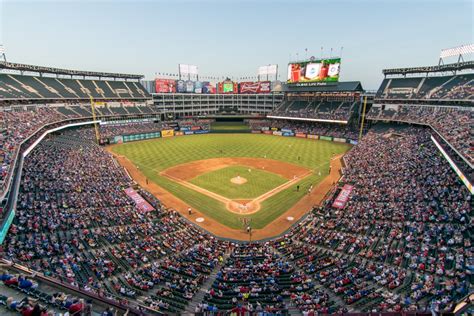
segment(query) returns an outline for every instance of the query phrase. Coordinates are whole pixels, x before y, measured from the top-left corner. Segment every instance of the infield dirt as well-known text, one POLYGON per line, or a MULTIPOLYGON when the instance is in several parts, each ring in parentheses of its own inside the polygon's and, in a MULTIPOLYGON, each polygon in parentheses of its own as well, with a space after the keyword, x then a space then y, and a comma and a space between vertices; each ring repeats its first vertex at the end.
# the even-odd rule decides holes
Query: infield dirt
MULTIPOLYGON (((115 154, 112 150, 113 145, 106 148, 128 172, 133 179, 142 187, 158 198, 166 207, 174 209, 188 219, 216 236, 238 240, 247 241, 251 238, 244 230, 230 228, 218 222, 212 218, 202 213, 198 210, 194 209, 191 215, 188 214, 189 205, 166 190, 153 182, 147 182, 145 177, 140 170, 136 168, 134 164, 124 156, 115 154), (197 223, 195 219, 201 217, 205 219, 202 223, 197 223)), ((262 229, 253 229, 251 239, 258 240, 274 237, 285 232, 289 228, 314 206, 319 205, 333 185, 341 177, 342 158, 342 154, 333 158, 330 163, 331 167, 331 171, 329 175, 322 180, 318 185, 314 187, 311 193, 306 195, 301 199, 292 207, 262 229), (295 221, 288 221, 286 217, 293 217, 295 221)), ((282 172, 285 172, 288 179, 293 178, 294 172, 288 173, 284 170, 279 170, 279 172, 274 172, 283 176, 282 172)), ((308 172, 308 169, 301 167, 300 168, 308 172)), ((224 159, 236 159, 234 158, 221 158, 224 159)), ((200 174, 207 171, 201 171, 200 174)), ((201 168, 209 168, 209 166, 201 168)))

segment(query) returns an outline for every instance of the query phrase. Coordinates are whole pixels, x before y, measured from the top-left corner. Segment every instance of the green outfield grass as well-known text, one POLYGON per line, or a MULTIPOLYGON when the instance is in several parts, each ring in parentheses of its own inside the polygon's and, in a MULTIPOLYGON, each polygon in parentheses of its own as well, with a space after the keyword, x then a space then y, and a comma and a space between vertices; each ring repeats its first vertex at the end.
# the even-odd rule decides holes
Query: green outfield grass
POLYGON ((250 127, 242 122, 212 122, 211 125, 211 130, 230 131, 246 131, 250 130, 250 127))
POLYGON ((242 228, 240 215, 227 211, 224 204, 209 197, 179 184, 159 174, 159 172, 173 166, 197 160, 221 157, 245 157, 268 158, 291 163, 312 169, 316 172, 264 201, 259 212, 244 217, 251 217, 253 228, 262 228, 296 203, 305 193, 305 189, 311 185, 317 185, 328 173, 330 159, 333 154, 340 154, 345 152, 351 147, 346 144, 326 141, 274 136, 259 134, 207 134, 180 137, 156 139, 122 144, 114 147, 114 152, 127 157, 151 180, 200 211, 229 227, 238 229, 242 228), (302 186, 300 192, 296 192, 296 184, 302 186), (322 176, 317 175, 319 170, 322 176))
POLYGON ((244 166, 230 166, 214 171, 205 173, 191 180, 190 182, 196 185, 230 199, 240 199, 242 200, 255 198, 283 184, 289 180, 282 177, 276 174, 257 169, 251 168, 244 166), (236 184, 231 182, 230 179, 238 176, 241 176, 247 180, 247 182, 243 184, 236 184))

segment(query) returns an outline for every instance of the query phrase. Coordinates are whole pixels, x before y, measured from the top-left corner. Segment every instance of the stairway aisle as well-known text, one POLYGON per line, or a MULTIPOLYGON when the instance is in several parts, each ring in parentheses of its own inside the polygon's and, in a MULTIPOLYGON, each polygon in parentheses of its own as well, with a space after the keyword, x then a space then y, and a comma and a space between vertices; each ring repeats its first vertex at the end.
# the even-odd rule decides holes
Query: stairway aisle
MULTIPOLYGON (((195 309, 198 304, 202 303, 205 295, 210 289, 215 280, 218 273, 222 266, 221 264, 217 264, 211 272, 207 279, 202 285, 199 290, 194 296, 188 305, 185 311, 183 311, 182 315, 195 315, 195 309)), ((230 255, 230 251, 223 256, 223 263, 225 263, 230 255)))

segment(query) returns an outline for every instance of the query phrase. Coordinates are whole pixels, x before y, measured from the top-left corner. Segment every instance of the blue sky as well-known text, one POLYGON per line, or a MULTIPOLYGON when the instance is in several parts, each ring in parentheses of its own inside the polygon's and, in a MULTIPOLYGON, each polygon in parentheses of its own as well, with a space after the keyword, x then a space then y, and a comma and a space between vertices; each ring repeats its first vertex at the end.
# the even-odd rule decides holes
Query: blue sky
POLYGON ((337 54, 343 45, 342 58, 341 81, 361 80, 365 89, 376 89, 382 78, 381 71, 385 68, 437 64, 440 49, 473 42, 473 1, 449 0, 427 1, 415 0, 391 1, 387 0, 359 1, 241 1, 235 0, 201 1, 25 1, 0 0, 0 41, 5 47, 8 61, 74 69, 133 73, 143 74, 151 80, 157 72, 176 73, 178 62, 199 65, 200 74, 237 77, 254 76, 259 65, 278 63, 282 80, 286 78, 286 66, 290 56, 304 58, 306 47, 310 55, 319 56, 322 45, 327 56, 332 46, 337 54))

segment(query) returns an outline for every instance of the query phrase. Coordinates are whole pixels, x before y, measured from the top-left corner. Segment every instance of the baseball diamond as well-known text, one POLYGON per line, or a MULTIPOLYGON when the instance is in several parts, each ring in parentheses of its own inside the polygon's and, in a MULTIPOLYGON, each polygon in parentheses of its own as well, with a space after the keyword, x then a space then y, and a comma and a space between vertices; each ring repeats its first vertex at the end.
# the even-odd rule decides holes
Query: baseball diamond
MULTIPOLYGON (((237 230, 242 228, 241 219, 244 215, 252 219, 252 228, 259 230, 264 228, 308 195, 309 187, 315 187, 311 194, 321 194, 317 188, 318 184, 328 176, 330 161, 333 156, 342 154, 349 149, 351 145, 325 141, 250 134, 210 134, 181 137, 168 138, 116 145, 108 147, 114 154, 120 156, 118 160, 124 165, 124 157, 135 166, 136 172, 129 172, 133 174, 138 172, 191 208, 203 214, 204 218, 215 221, 231 229, 237 230), (233 184, 230 180, 239 175, 248 181, 244 184, 233 184)), ((187 207, 179 208, 173 199, 167 206, 175 208, 187 217, 187 207)), ((312 201, 306 207, 306 212, 314 205, 312 201)), ((197 224, 204 225, 206 221, 197 224)), ((267 234, 275 233, 270 230, 267 234)), ((157 198, 164 198, 158 194, 157 198)), ((335 172, 340 172, 336 167, 335 172)))

